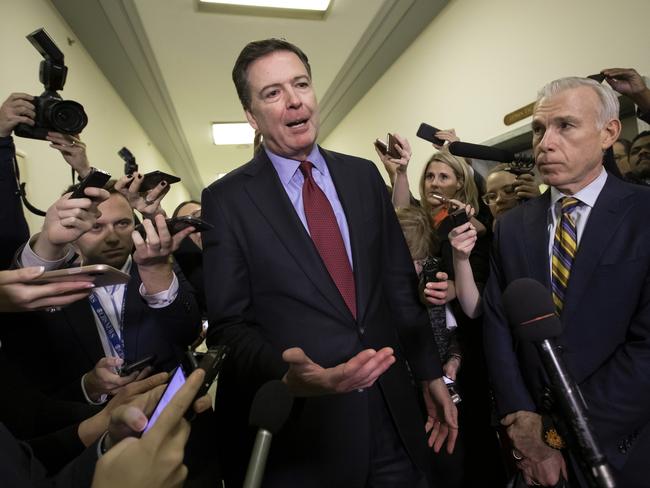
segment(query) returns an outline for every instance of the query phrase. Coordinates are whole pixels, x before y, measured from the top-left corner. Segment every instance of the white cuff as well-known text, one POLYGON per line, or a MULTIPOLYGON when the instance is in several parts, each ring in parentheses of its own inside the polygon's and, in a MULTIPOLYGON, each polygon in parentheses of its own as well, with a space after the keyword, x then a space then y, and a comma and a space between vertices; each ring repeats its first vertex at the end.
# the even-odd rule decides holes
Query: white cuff
POLYGON ((146 302, 149 307, 154 309, 167 307, 169 305, 175 300, 178 294, 179 286, 179 282, 174 272, 173 277, 170 287, 166 290, 150 295, 147 294, 143 283, 140 284, 139 293, 146 302))
POLYGON ((72 246, 67 245, 67 251, 64 257, 55 261, 49 261, 42 258, 35 253, 31 246, 32 242, 34 242, 39 234, 36 234, 29 240, 23 248, 20 258, 21 260, 21 267, 43 266, 46 272, 47 271, 63 268, 65 264, 71 260, 74 255, 74 250, 72 246))
POLYGON ((91 400, 87 393, 85 388, 84 381, 85 378, 87 373, 82 376, 81 381, 81 388, 84 396, 87 402, 92 405, 102 405, 107 402, 108 395, 106 394, 102 394, 97 402, 91 400))

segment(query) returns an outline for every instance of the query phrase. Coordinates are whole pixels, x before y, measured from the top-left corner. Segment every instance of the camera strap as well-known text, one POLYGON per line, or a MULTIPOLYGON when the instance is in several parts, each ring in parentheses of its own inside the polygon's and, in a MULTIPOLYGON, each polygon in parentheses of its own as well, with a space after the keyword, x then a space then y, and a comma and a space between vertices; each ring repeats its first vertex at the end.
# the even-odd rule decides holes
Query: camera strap
MULTIPOLYGON (((89 302, 100 322, 113 349, 121 359, 125 359, 124 343, 123 339, 117 332, 110 319, 105 311, 96 294, 93 292, 88 297, 89 302)), ((119 317, 120 323, 117 327, 123 327, 126 296, 126 285, 115 285, 109 293, 116 317, 119 317), (121 310, 119 315, 113 299, 113 295, 118 286, 125 286, 123 297, 121 310)))
POLYGON ((46 213, 32 205, 27 199, 26 194, 26 183, 21 183, 20 180, 19 166, 18 165, 17 159, 14 154, 13 160, 14 164, 14 169, 17 186, 17 193, 20 197, 25 207, 32 213, 36 215, 44 217, 46 213))

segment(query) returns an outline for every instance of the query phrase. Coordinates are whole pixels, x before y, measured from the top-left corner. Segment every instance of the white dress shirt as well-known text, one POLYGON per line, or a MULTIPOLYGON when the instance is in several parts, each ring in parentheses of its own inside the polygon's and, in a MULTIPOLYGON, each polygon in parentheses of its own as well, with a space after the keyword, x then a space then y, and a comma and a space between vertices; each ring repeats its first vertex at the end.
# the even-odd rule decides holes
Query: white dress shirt
POLYGON ((561 215, 561 206, 560 199, 567 196, 571 196, 582 202, 582 205, 576 207, 570 214, 576 225, 577 235, 577 243, 578 248, 589 216, 592 209, 605 184, 608 175, 603 167, 601 172, 596 179, 573 195, 565 195, 554 187, 550 189, 551 204, 548 213, 547 221, 549 240, 548 245, 549 267, 549 272, 552 277, 552 260, 555 231, 561 215))

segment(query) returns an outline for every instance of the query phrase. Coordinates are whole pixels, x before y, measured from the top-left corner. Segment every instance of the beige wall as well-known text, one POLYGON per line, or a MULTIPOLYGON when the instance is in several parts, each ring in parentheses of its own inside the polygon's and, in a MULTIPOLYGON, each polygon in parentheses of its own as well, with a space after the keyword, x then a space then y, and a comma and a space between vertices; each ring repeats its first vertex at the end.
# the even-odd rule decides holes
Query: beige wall
MULTIPOLYGON (((82 139, 87 143, 90 163, 117 176, 123 175, 123 162, 117 155, 117 151, 124 146, 128 147, 136 156, 141 171, 147 172, 156 169, 172 172, 156 148, 152 145, 141 127, 79 42, 68 45, 67 38, 75 39, 74 34, 48 0, 1 0, 0 5, 0 17, 2 24, 0 31, 0 64, 2 71, 0 78, 0 98, 5 99, 12 92, 19 91, 37 95, 43 91, 38 79, 38 67, 42 58, 26 39, 25 35, 43 26, 64 53, 66 64, 69 68, 67 84, 61 94, 64 99, 72 99, 83 104, 89 118, 89 124, 82 134, 82 139)), ((27 182, 28 199, 44 211, 70 182, 70 169, 57 151, 50 149, 47 142, 15 138, 16 147, 27 154, 26 162, 21 163, 21 177, 27 182)), ((164 206, 170 213, 180 201, 188 199, 188 193, 182 184, 176 184, 165 199, 164 206)), ((36 232, 40 227, 42 219, 25 211, 32 232, 36 232)))
POLYGON ((426 158, 434 151, 431 145, 415 137, 419 123, 424 121, 439 128, 454 128, 464 141, 480 143, 527 123, 530 119, 508 128, 502 123, 504 115, 534 100, 537 89, 552 79, 572 75, 587 76, 607 67, 635 67, 640 73, 650 74, 649 40, 647 23, 650 16, 650 3, 646 0, 624 0, 617 2, 598 0, 549 0, 538 2, 526 0, 452 0, 327 138, 323 143, 326 148, 378 160, 371 143, 377 137, 385 138, 388 130, 408 136, 413 148, 413 156, 409 171, 411 186, 417 195, 417 182, 426 158))

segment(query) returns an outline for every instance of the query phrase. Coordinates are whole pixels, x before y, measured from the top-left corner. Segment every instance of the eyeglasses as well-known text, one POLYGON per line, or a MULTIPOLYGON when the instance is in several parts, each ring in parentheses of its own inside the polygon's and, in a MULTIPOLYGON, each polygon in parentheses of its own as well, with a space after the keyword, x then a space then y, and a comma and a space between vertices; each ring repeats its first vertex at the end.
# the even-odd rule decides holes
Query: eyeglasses
POLYGON ((501 197, 502 200, 511 200, 516 198, 515 185, 511 184, 512 185, 507 185, 499 189, 495 192, 490 192, 483 195, 482 198, 483 202, 487 205, 490 205, 495 203, 498 197, 501 197))

